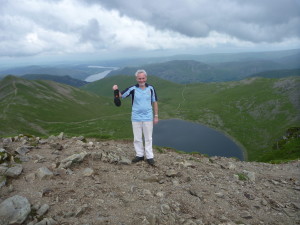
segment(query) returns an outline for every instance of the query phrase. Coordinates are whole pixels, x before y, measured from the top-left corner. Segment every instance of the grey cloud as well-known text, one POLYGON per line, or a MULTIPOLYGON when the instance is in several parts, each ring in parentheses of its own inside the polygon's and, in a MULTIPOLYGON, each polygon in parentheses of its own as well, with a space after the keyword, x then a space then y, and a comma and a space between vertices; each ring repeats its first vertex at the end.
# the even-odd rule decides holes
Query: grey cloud
POLYGON ((82 27, 81 32, 81 36, 79 41, 84 43, 89 42, 93 44, 93 46, 98 47, 103 47, 104 43, 104 41, 101 37, 101 28, 97 20, 95 19, 91 19, 86 26, 82 27))
POLYGON ((276 42, 281 41, 286 38, 300 37, 300 5, 298 0, 245 0, 241 1, 237 0, 196 0, 184 1, 180 0, 148 1, 132 0, 128 1, 118 0, 84 0, 91 4, 100 4, 104 7, 117 10, 123 15, 140 20, 157 28, 175 31, 191 37, 203 37, 207 36, 213 31, 231 36, 241 40, 253 42, 276 42))

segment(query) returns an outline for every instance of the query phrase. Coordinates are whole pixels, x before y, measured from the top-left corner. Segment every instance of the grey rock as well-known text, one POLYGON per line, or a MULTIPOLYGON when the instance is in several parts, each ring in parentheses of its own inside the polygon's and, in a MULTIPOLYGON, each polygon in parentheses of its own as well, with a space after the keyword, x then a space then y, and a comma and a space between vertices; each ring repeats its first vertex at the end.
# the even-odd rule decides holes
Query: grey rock
POLYGON ((37 172, 37 176, 41 179, 47 178, 48 177, 52 177, 54 174, 46 167, 42 167, 38 169, 37 172))
POLYGON ((3 201, 0 205, 0 225, 17 224, 21 224, 24 222, 31 210, 29 201, 24 197, 17 195, 14 196, 9 198, 3 201))
POLYGON ((169 177, 175 177, 179 175, 179 172, 172 169, 167 171, 166 172, 166 176, 169 177))
POLYGON ((19 176, 22 172, 23 168, 23 166, 19 164, 17 164, 7 169, 5 173, 6 176, 15 178, 15 177, 19 176))
POLYGON ((37 210, 37 214, 39 217, 44 215, 48 210, 50 208, 48 204, 44 204, 37 210))
POLYGON ((244 170, 243 173, 246 174, 250 181, 254 182, 255 180, 255 172, 251 172, 251 171, 244 170))
POLYGON ((149 182, 158 182, 159 181, 159 177, 158 176, 154 174, 154 175, 147 176, 142 178, 144 181, 149 182))
POLYGON ((29 173, 31 174, 27 174, 25 177, 25 180, 28 182, 33 182, 34 181, 36 176, 35 173, 29 173))
POLYGON ((63 146, 59 143, 54 143, 50 144, 51 148, 56 149, 54 150, 59 150, 59 151, 63 150, 63 146))
POLYGON ((94 174, 94 170, 90 168, 85 168, 82 173, 82 175, 88 177, 93 175, 94 174))
POLYGON ((4 186, 6 185, 6 177, 5 176, 1 176, 0 174, 0 189, 4 186))
POLYGON ((218 192, 214 194, 216 195, 216 196, 220 198, 224 198, 224 193, 220 192, 218 192))
POLYGON ((161 208, 162 213, 166 215, 170 213, 171 211, 171 209, 169 205, 167 204, 162 204, 160 208, 161 208))
POLYGON ((66 137, 64 137, 64 133, 62 132, 56 137, 60 140, 62 140, 66 137))
POLYGON ((228 169, 232 170, 236 169, 236 165, 234 163, 230 162, 228 164, 228 169))
POLYGON ((91 155, 92 159, 95 160, 101 160, 102 158, 102 153, 100 152, 92 152, 91 155))
POLYGON ((82 162, 87 155, 87 152, 80 152, 82 153, 71 155, 73 156, 70 156, 61 161, 60 166, 59 164, 59 168, 65 168, 65 169, 69 167, 74 163, 82 162))
POLYGON ((131 163, 131 160, 127 158, 122 156, 119 162, 119 164, 128 165, 132 164, 131 163))
POLYGON ((6 145, 7 145, 13 142, 12 138, 10 137, 8 138, 4 138, 3 140, 3 144, 6 145))
POLYGON ((43 145, 49 142, 48 141, 47 139, 40 139, 38 142, 38 143, 43 145))
POLYGON ((5 175, 5 171, 6 172, 8 168, 6 165, 5 167, 3 163, 1 166, 0 164, 0 175, 5 175))
POLYGON ((5 149, 1 148, 0 149, 0 163, 4 161, 9 159, 9 154, 5 149))
POLYGON ((18 147, 15 151, 16 152, 20 155, 25 156, 23 155, 27 155, 25 154, 28 153, 30 151, 27 147, 23 146, 22 147, 18 147))
POLYGON ((247 219, 251 219, 252 217, 252 215, 247 211, 242 211, 240 215, 240 217, 247 219))

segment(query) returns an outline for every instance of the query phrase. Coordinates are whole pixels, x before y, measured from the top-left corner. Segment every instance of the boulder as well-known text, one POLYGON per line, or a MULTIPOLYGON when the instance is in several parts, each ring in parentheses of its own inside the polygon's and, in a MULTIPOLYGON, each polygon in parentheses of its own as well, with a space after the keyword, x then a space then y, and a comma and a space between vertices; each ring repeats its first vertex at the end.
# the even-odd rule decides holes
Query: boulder
POLYGON ((26 219, 31 210, 30 204, 27 198, 17 195, 14 196, 9 198, 3 201, 0 205, 0 225, 17 224, 22 224, 26 219))

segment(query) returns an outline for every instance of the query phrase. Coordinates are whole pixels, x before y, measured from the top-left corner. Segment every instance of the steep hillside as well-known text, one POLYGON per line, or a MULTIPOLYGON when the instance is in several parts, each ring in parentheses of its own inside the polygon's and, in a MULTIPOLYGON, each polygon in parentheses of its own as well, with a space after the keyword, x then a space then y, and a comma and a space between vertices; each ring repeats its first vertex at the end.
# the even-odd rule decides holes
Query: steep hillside
POLYGON ((28 74, 21 76, 21 77, 28 80, 49 80, 64 84, 76 87, 79 87, 87 84, 88 82, 72 78, 72 77, 65 75, 67 76, 59 76, 44 74, 28 74))
POLYGON ((100 136, 99 127, 104 116, 110 115, 110 111, 114 107, 111 100, 81 90, 73 87, 50 81, 31 81, 11 76, 8 76, 0 82, 0 109, 1 113, 0 120, 1 125, 0 134, 2 136, 21 133, 42 134, 46 135, 61 129, 70 133, 83 133, 88 134, 97 130, 100 136), (88 121, 94 121, 92 125, 89 125, 88 121))
POLYGON ((89 224, 94 225, 199 225, 239 225, 243 224, 296 225, 300 223, 300 179, 299 172, 300 162, 296 161, 285 164, 276 165, 252 162, 243 162, 230 158, 213 157, 209 158, 196 154, 179 154, 169 149, 162 148, 155 151, 156 166, 152 167, 145 162, 130 164, 134 154, 132 142, 116 141, 102 141, 80 137, 67 137, 63 134, 42 139, 30 136, 18 136, 11 138, 0 139, 0 149, 2 153, 8 155, 0 166, 0 225, 19 224, 14 222, 19 221, 23 224, 46 225, 70 224, 75 225, 89 224))

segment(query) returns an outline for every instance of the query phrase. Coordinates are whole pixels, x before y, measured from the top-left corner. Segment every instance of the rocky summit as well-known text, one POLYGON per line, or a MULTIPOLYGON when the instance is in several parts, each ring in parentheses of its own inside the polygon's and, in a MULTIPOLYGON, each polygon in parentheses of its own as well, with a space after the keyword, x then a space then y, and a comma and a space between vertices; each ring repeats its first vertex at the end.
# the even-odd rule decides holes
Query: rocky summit
POLYGON ((62 133, 57 136, 51 136, 45 139, 32 136, 19 135, 19 136, 0 139, 0 225, 13 224, 44 225, 111 225, 213 225, 258 224, 279 225, 300 224, 300 160, 278 165, 254 162, 243 162, 233 158, 207 157, 197 154, 182 154, 166 148, 155 148, 155 166, 150 166, 145 160, 132 165, 131 160, 135 155, 132 143, 127 141, 102 141, 80 137, 67 137, 62 133))

